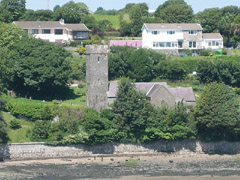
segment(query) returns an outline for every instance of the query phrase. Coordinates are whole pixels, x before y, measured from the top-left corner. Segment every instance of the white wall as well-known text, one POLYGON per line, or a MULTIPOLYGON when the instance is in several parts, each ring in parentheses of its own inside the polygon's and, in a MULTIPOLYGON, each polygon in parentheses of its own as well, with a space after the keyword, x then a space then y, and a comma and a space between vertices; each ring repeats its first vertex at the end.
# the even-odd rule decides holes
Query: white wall
POLYGON ((63 41, 67 41, 72 40, 72 36, 67 34, 58 35, 52 34, 34 34, 34 37, 39 38, 45 40, 49 40, 49 42, 56 42, 56 40, 58 40, 62 39, 63 41))
POLYGON ((143 48, 160 49, 177 49, 177 47, 153 47, 153 42, 172 42, 177 43, 179 39, 182 39, 183 41, 183 32, 181 31, 175 31, 175 34, 167 34, 167 31, 169 30, 162 31, 158 31, 158 34, 156 35, 152 34, 152 31, 148 30, 144 27, 142 34, 142 46, 143 48))
POLYGON ((223 47, 223 40, 215 39, 204 39, 203 44, 203 49, 209 49, 207 48, 216 49, 222 49, 223 47), (212 42, 215 41, 215 46, 212 45, 212 42), (216 42, 220 43, 219 44, 217 47, 216 42), (209 46, 209 42, 211 42, 211 46, 209 46))

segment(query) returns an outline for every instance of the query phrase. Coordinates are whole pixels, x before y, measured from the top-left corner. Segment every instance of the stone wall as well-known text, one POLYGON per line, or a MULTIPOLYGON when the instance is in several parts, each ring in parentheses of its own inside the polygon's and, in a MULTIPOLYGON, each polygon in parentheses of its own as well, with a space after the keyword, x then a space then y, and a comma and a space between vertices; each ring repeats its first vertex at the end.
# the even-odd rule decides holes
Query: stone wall
POLYGON ((109 51, 108 46, 104 45, 89 45, 87 46, 86 47, 86 53, 87 57, 86 64, 86 89, 87 103, 87 107, 97 109, 95 110, 100 111, 107 108, 107 102, 108 80, 108 55, 107 55, 109 51))
POLYGON ((202 153, 211 154, 240 154, 240 142, 227 142, 223 141, 214 143, 208 143, 192 140, 184 140, 182 141, 159 141, 154 143, 144 144, 130 144, 110 143, 102 145, 90 146, 85 145, 81 145, 57 146, 58 147, 52 146, 44 145, 44 143, 32 143, 10 144, 8 145, 4 144, 0 145, 0 156, 6 159, 16 160, 33 159, 61 158, 65 157, 74 158, 80 157, 99 156, 108 156, 106 155, 114 156, 135 155, 139 154, 144 155, 148 155, 168 153, 183 154, 204 154, 202 153))

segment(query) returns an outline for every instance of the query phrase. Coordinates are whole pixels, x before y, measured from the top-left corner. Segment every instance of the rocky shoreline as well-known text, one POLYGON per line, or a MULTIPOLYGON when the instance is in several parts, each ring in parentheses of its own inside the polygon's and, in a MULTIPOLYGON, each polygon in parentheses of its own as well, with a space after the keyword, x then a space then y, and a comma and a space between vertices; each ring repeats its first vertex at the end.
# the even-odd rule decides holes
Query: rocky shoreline
POLYGON ((173 177, 176 179, 183 177, 199 177, 197 178, 208 177, 212 178, 215 177, 232 179, 236 178, 239 179, 240 175, 240 155, 208 155, 204 154, 200 155, 178 155, 170 154, 168 155, 147 156, 105 157, 91 157, 75 159, 54 159, 42 160, 20 161, 9 161, 0 163, 0 179, 10 180, 11 179, 35 179, 39 180, 46 179, 97 179, 127 179, 126 177, 134 179, 135 175, 140 177, 137 179, 154 179, 158 177, 167 179, 173 177))

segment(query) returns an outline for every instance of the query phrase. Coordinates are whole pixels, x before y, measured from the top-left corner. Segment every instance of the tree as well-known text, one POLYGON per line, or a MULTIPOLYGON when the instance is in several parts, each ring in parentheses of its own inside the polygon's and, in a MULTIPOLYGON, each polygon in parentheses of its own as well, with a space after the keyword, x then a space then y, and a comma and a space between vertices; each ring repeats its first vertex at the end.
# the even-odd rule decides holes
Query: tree
POLYGON ((9 89, 11 86, 13 81, 14 71, 14 61, 11 57, 13 53, 12 51, 17 43, 21 40, 21 37, 23 37, 27 36, 27 34, 24 30, 20 28, 15 25, 11 24, 0 23, 0 78, 0 87, 3 89, 9 89))
POLYGON ((205 87, 201 96, 196 105, 194 112, 195 118, 197 125, 197 127, 200 137, 210 140, 231 140, 235 139, 239 137, 240 118, 239 107, 239 103, 233 90, 233 89, 226 85, 219 83, 219 84, 215 82, 210 84, 205 87))
POLYGON ((11 58, 15 59, 14 74, 14 88, 19 94, 33 96, 41 96, 39 97, 48 96, 53 96, 60 92, 66 87, 70 80, 71 70, 69 63, 65 60, 70 54, 60 46, 56 46, 50 43, 45 42, 39 39, 31 38, 22 38, 20 42, 16 44, 14 50, 14 54, 11 58))
POLYGON ((64 19, 66 23, 77 23, 81 22, 82 17, 89 14, 89 11, 87 6, 83 3, 75 3, 72 1, 69 2, 65 4, 61 7, 57 9, 55 13, 56 15, 56 20, 58 20, 62 18, 64 19))
POLYGON ((2 0, 0 3, 0 11, 1 9, 0 21, 2 18, 2 21, 6 22, 10 22, 14 21, 19 20, 20 17, 24 14, 26 10, 25 6, 26 2, 25 0, 2 0))
POLYGON ((203 10, 205 11, 200 12, 195 15, 195 19, 200 22, 203 28, 203 32, 205 33, 209 33, 216 32, 218 28, 219 18, 222 17, 222 13, 219 8, 210 8, 208 9, 203 10))
POLYGON ((7 129, 7 125, 3 118, 1 113, 2 109, 3 102, 0 97, 0 143, 6 143, 8 140, 7 129))
POLYGON ((113 25, 112 24, 109 20, 105 19, 98 22, 98 27, 103 31, 107 31, 112 28, 113 25))
POLYGON ((81 23, 85 24, 89 29, 93 29, 93 28, 97 27, 97 22, 95 18, 93 17, 95 16, 87 15, 85 16, 83 16, 81 20, 81 23))
POLYGON ((39 10, 35 11, 31 10, 27 10, 23 16, 22 15, 21 20, 26 21, 50 21, 54 20, 54 13, 50 10, 39 10))
POLYGON ((152 116, 153 108, 153 107, 145 95, 138 91, 136 91, 135 86, 128 78, 123 78, 119 83, 118 87, 117 98, 114 102, 112 108, 112 110, 115 115, 114 119, 113 120, 116 125, 116 129, 118 129, 118 132, 116 138, 117 140, 126 141, 137 141, 137 139, 142 139, 142 136, 143 138, 146 127, 146 123, 148 119, 152 116))
POLYGON ((163 22, 168 23, 188 23, 192 21, 193 17, 193 11, 191 7, 183 0, 167 0, 167 1, 158 7, 155 13, 155 17, 162 20, 163 22))
POLYGON ((105 118, 101 118, 98 112, 94 109, 87 109, 82 118, 83 124, 85 130, 88 134, 89 135, 88 142, 89 144, 93 145, 101 143, 105 143, 113 141, 114 134, 116 131, 113 127, 113 122, 105 118))

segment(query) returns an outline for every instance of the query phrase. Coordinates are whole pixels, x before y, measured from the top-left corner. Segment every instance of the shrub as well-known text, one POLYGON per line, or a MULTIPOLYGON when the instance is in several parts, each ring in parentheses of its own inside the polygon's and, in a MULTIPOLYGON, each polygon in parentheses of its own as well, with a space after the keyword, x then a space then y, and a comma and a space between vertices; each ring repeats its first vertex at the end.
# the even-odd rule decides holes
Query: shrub
POLYGON ((52 105, 34 104, 30 104, 18 102, 18 101, 11 100, 7 102, 5 106, 5 110, 12 113, 15 117, 16 116, 20 115, 28 118, 32 121, 41 120, 50 120, 56 115, 57 109, 58 108, 56 105, 52 105))
POLYGON ((17 119, 14 119, 10 121, 10 127, 13 129, 17 129, 21 128, 21 124, 20 123, 17 119))
POLYGON ((37 122, 36 120, 34 127, 32 131, 31 140, 36 141, 44 140, 48 138, 49 137, 50 123, 50 122, 39 120, 37 122))

